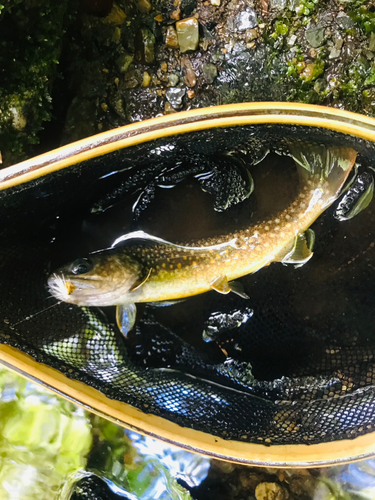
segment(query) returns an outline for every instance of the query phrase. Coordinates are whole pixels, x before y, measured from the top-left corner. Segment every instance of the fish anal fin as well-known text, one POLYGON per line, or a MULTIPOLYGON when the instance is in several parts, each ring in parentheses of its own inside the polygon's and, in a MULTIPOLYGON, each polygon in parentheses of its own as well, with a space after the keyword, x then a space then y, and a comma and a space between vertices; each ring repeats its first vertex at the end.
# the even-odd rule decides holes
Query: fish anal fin
POLYGON ((228 294, 231 290, 226 276, 225 275, 221 275, 213 281, 210 285, 211 288, 216 291, 222 294, 228 294))
POLYGON ((116 319, 117 325, 122 334, 126 337, 129 332, 134 326, 136 318, 136 306, 133 302, 128 304, 117 305, 116 310, 116 319))
POLYGON ((297 234, 295 238, 294 243, 292 250, 287 253, 281 261, 284 264, 293 264, 297 267, 300 267, 310 260, 313 255, 312 249, 314 245, 315 239, 315 233, 309 228, 305 233, 301 233, 297 234))
POLYGON ((232 281, 228 283, 231 291, 241 297, 245 299, 249 299, 250 297, 245 293, 243 285, 239 282, 237 281, 232 281))

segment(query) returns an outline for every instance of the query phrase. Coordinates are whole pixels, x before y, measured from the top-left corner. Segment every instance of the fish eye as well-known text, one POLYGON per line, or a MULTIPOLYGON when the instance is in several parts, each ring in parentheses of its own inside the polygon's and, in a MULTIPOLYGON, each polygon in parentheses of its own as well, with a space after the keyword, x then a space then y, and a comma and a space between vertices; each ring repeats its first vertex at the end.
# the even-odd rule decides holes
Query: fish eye
POLYGON ((83 258, 79 258, 81 259, 78 259, 72 263, 72 273, 76 275, 84 274, 88 272, 93 268, 92 263, 89 259, 83 258))

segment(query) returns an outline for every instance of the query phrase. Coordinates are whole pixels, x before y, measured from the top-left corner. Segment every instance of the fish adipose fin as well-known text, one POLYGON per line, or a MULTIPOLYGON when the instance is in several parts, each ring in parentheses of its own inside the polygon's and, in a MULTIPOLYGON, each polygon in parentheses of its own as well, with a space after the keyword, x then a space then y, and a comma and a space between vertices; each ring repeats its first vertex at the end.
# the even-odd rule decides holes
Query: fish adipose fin
POLYGON ((117 325, 119 329, 126 338, 129 331, 131 331, 134 326, 136 319, 136 306, 133 302, 128 304, 117 305, 116 310, 116 319, 117 325))
POLYGON ((321 182, 326 181, 328 186, 324 194, 326 198, 324 208, 329 206, 338 196, 348 176, 356 161, 357 153, 354 149, 347 147, 328 147, 324 145, 295 142, 290 141, 288 145, 291 156, 297 164, 298 171, 302 182, 311 180, 311 177, 318 177, 321 182))
POLYGON ((284 264, 294 264, 296 268, 300 267, 310 260, 313 255, 312 251, 315 241, 315 234, 313 230, 309 229, 306 232, 297 234, 295 238, 293 247, 291 251, 285 255, 285 257, 280 261, 284 264))
POLYGON ((242 284, 238 282, 234 281, 228 282, 227 278, 224 274, 224 276, 220 276, 211 283, 211 288, 216 291, 222 294, 227 294, 231 291, 236 294, 243 298, 248 299, 249 297, 244 291, 242 284))

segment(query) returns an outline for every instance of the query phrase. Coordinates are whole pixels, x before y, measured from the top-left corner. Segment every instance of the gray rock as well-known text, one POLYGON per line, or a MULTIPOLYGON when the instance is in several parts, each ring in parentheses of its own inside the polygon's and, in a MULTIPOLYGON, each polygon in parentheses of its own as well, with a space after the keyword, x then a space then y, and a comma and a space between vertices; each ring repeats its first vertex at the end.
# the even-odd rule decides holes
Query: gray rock
POLYGON ((211 63, 207 63, 203 65, 202 72, 204 78, 207 83, 213 83, 214 80, 217 76, 217 69, 215 65, 211 63))
POLYGON ((178 110, 182 107, 183 101, 183 97, 184 97, 186 93, 186 89, 177 87, 172 87, 167 90, 166 95, 167 101, 171 104, 173 108, 178 110))
POLYGON ((343 29, 350 29, 355 28, 356 25, 354 21, 348 16, 345 13, 341 12, 337 15, 336 19, 336 23, 343 29))
POLYGON ((241 32, 251 29, 255 28, 258 24, 257 19, 257 15, 255 11, 250 8, 247 8, 247 9, 241 12, 235 17, 234 21, 236 29, 241 32))
POLYGON ((305 37, 306 39, 312 47, 316 48, 322 45, 325 35, 325 30, 324 28, 320 26, 314 25, 315 26, 311 26, 306 30, 305 37))

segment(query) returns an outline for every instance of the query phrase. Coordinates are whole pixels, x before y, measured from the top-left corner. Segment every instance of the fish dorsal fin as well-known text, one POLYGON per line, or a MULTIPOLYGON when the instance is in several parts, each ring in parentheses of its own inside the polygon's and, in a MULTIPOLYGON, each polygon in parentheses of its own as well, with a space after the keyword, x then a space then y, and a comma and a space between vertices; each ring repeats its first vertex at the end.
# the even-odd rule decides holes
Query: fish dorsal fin
POLYGON ((163 239, 149 234, 141 230, 137 230, 139 231, 134 231, 121 236, 115 240, 111 246, 111 248, 118 246, 127 241, 139 239, 147 241, 160 243, 165 245, 178 246, 174 244, 163 239))
POLYGON ((136 318, 136 306, 133 302, 128 304, 117 305, 116 310, 116 319, 117 325, 119 329, 126 338, 129 331, 131 331, 134 326, 136 318))
POLYGON ((222 294, 227 294, 232 291, 243 298, 248 299, 249 297, 244 291, 243 286, 241 283, 234 281, 228 282, 227 276, 221 275, 213 281, 210 285, 212 289, 222 294))
POLYGON ((319 144, 310 144, 305 142, 289 141, 288 143, 290 155, 296 163, 301 182, 305 182, 313 178, 321 182, 325 181, 329 187, 325 191, 325 196, 326 200, 324 206, 325 207, 329 206, 339 194, 348 176, 356 161, 357 153, 355 150, 349 147, 330 147, 319 144))
POLYGON ((284 264, 295 264, 295 267, 300 267, 310 260, 313 255, 312 249, 314 245, 315 239, 315 234, 313 230, 309 229, 304 233, 297 234, 295 238, 293 247, 291 251, 287 253, 281 261, 284 264))

